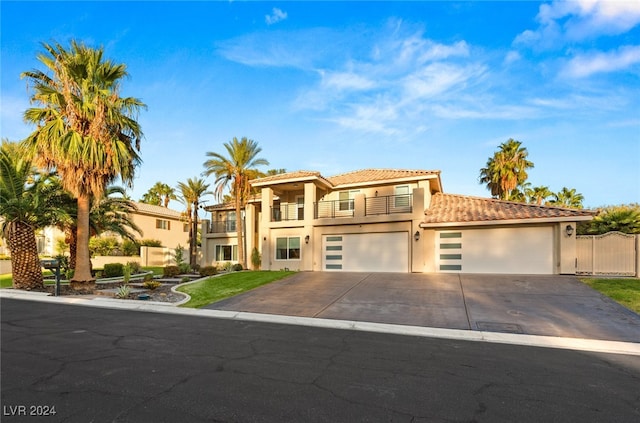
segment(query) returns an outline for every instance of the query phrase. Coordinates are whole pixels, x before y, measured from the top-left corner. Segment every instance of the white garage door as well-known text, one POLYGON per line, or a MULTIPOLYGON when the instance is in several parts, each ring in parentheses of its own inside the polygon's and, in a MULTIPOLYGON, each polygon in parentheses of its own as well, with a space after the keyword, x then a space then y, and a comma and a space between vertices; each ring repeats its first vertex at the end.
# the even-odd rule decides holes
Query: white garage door
POLYGON ((440 231, 436 234, 437 270, 444 272, 485 273, 536 274, 554 274, 554 268, 553 227, 528 227, 526 228, 502 228, 440 231))
POLYGON ((334 235, 327 235, 323 237, 323 270, 332 271, 377 272, 409 272, 409 246, 407 232, 395 232, 392 233, 350 234, 334 235))

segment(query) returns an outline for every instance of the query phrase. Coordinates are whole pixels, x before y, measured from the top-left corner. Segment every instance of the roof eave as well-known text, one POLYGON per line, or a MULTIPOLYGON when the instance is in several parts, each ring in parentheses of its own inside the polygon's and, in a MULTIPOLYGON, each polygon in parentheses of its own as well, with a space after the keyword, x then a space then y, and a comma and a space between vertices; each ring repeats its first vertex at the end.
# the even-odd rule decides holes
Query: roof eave
POLYGON ((439 180, 439 173, 434 173, 432 174, 395 178, 366 181, 351 183, 337 184, 332 187, 335 189, 351 188, 368 186, 385 185, 401 183, 406 182, 414 182, 422 180, 430 180, 435 179, 439 180))
POLYGON ((419 226, 424 229, 430 228, 453 227, 487 226, 506 225, 529 224, 551 223, 570 222, 587 221, 592 220, 593 216, 568 216, 564 217, 535 218, 519 219, 511 219, 497 220, 479 221, 457 222, 420 223, 419 226))

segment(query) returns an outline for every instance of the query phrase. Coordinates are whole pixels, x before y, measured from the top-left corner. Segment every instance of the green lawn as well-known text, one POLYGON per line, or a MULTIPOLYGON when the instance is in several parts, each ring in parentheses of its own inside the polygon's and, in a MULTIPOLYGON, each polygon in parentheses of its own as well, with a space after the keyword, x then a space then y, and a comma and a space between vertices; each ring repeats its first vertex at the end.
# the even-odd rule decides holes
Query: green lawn
POLYGON ((10 273, 8 274, 4 274, 0 275, 0 288, 8 288, 12 287, 12 274, 10 273))
POLYGON ((632 278, 581 278, 580 280, 594 289, 609 297, 633 311, 640 314, 640 279, 632 278))
POLYGON ((244 271, 242 272, 235 272, 220 276, 209 278, 203 281, 178 288, 179 291, 186 293, 191 296, 191 300, 182 307, 198 308, 219 300, 239 294, 257 287, 286 277, 296 273, 291 271, 244 271))

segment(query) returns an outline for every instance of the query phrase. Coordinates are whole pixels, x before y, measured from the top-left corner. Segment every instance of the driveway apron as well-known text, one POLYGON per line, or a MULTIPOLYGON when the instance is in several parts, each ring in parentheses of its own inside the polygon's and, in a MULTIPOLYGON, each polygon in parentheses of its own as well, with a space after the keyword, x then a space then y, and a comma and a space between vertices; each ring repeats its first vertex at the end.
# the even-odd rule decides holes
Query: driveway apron
POLYGON ((572 276, 436 274, 304 272, 300 272, 290 277, 205 307, 212 309, 383 323, 441 328, 473 330, 635 342, 640 342, 640 316, 625 308, 582 283, 572 276))

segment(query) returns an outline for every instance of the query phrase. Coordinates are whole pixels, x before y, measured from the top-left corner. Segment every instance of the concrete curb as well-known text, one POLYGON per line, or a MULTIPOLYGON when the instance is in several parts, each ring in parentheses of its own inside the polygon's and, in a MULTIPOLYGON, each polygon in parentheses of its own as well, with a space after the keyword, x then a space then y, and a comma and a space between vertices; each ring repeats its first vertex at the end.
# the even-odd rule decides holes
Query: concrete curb
POLYGON ((106 308, 202 317, 280 324, 298 325, 312 327, 360 331, 400 335, 482 342, 582 351, 640 356, 640 343, 588 339, 516 334, 411 326, 366 322, 289 316, 230 311, 194 309, 175 307, 175 303, 169 303, 101 298, 89 298, 79 296, 75 298, 51 296, 47 293, 38 292, 16 291, 3 288, 0 292, 0 298, 4 298, 106 308))

